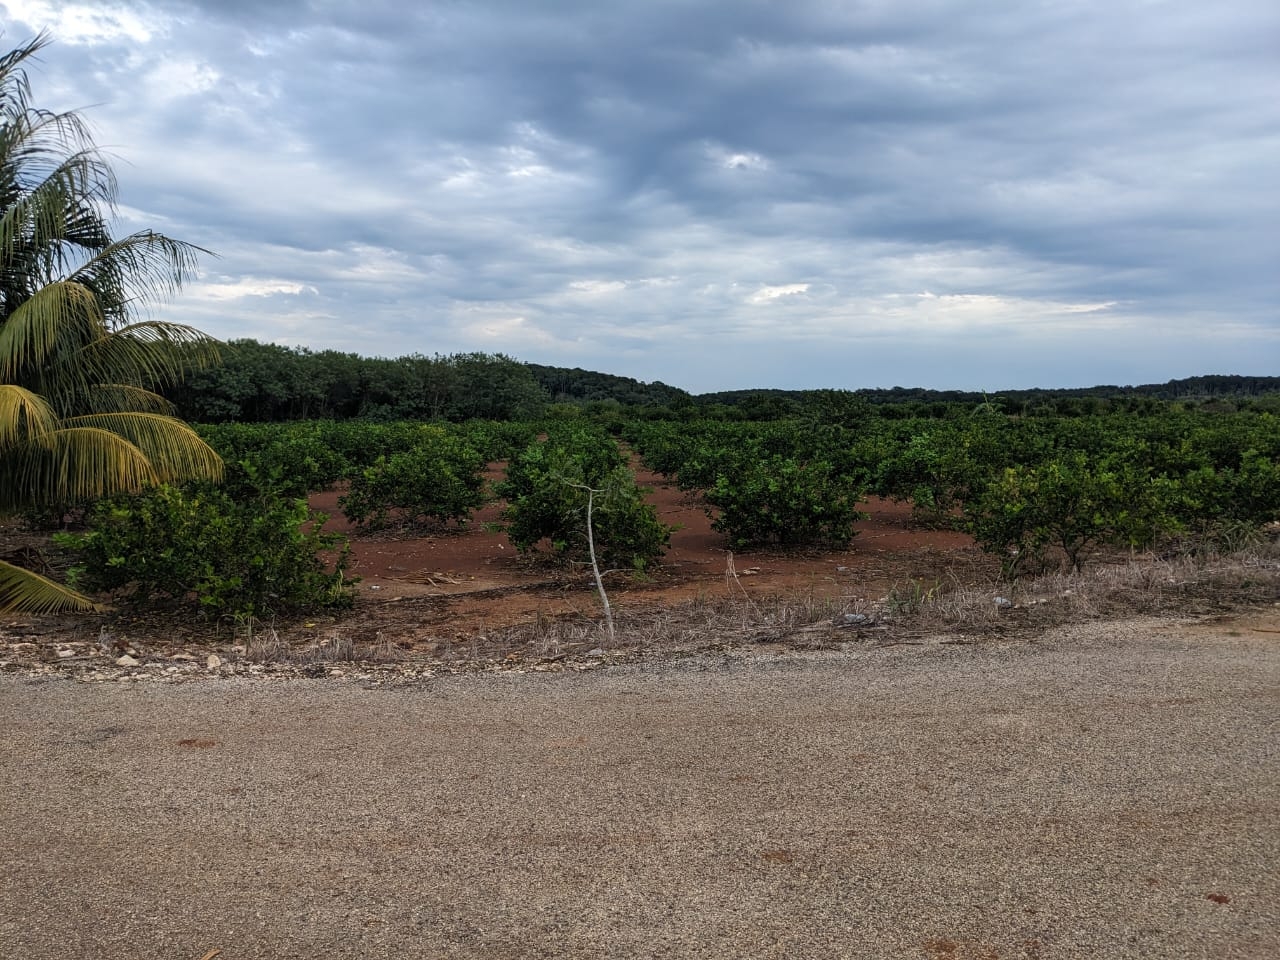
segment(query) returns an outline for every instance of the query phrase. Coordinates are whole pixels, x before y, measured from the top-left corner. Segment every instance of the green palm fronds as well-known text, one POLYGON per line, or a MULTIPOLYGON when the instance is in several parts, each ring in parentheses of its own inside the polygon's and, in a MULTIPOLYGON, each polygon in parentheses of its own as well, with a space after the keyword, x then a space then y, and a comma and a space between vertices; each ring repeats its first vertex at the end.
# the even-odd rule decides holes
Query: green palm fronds
POLYGON ((64 586, 32 572, 0 560, 0 611, 33 614, 93 612, 103 610, 102 605, 64 586))
MULTIPOLYGON (((186 425, 171 416, 172 408, 159 393, 191 372, 219 363, 219 343, 193 327, 134 316, 146 304, 172 295, 194 275, 201 249, 148 230, 115 240, 108 229, 118 191, 113 172, 94 145, 81 118, 75 113, 53 113, 32 107, 25 65, 49 40, 44 34, 0 57, 0 513, 9 514, 80 504, 157 483, 221 478, 222 460, 186 425)), ((29 571, 0 563, 0 611, 95 610, 95 602, 29 571)))

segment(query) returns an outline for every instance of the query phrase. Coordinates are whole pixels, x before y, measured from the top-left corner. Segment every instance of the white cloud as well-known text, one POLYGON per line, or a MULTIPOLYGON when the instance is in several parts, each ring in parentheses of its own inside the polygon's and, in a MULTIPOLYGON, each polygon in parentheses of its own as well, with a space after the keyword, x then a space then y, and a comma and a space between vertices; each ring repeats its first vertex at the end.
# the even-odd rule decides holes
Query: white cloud
POLYGON ((891 294, 866 303, 867 315, 874 321, 867 327, 882 332, 894 332, 913 337, 925 331, 930 335, 942 333, 958 334, 1000 331, 1012 335, 1024 335, 1031 331, 1042 334, 1056 330, 1115 329, 1133 326, 1133 318, 1110 310, 1116 302, 1078 303, 987 294, 937 294, 925 291, 914 294, 891 294))
POLYGON ((147 85, 152 96, 160 103, 205 92, 215 87, 221 78, 220 73, 212 66, 198 60, 183 58, 166 58, 147 73, 147 85))
POLYGON ((762 304, 777 300, 784 297, 790 297, 807 293, 811 285, 807 283, 796 283, 783 285, 763 286, 746 298, 748 303, 755 304, 762 304))
MULTIPOLYGON (((521 347, 542 346, 553 343, 554 339, 548 332, 538 327, 522 315, 494 315, 470 318, 462 332, 463 338, 485 351, 500 352, 510 352, 521 347)), ((474 313, 489 313, 484 308, 466 312, 474 313)))
POLYGON ((1043 375, 1070 352, 1098 363, 1059 368, 1058 384, 1127 377, 1140 359, 1111 344, 1162 341, 1145 362, 1161 379, 1197 372, 1252 372, 1276 364, 1277 113, 1263 93, 1280 83, 1280 63, 1262 40, 1280 29, 1275 0, 1234 0, 1227 9, 1192 0, 1169 0, 1151 23, 1127 6, 1013 5, 995 20, 964 4, 754 4, 748 17, 734 0, 704 0, 691 18, 665 3, 448 4, 419 18, 388 5, 347 0, 291 4, 220 0, 0 0, 0 13, 11 40, 47 27, 55 40, 31 74, 37 106, 85 110, 98 142, 120 159, 121 219, 129 230, 151 227, 218 252, 215 269, 164 309, 213 332, 380 354, 484 349, 621 373, 617 365, 696 390, 713 380, 708 347, 731 343, 756 386, 822 384, 827 371, 935 386, 1043 375), (913 363, 932 350, 944 363, 933 370, 913 363), (984 373, 950 362, 961 356, 990 365, 984 373))
POLYGON ((304 294, 318 294, 317 288, 300 283, 278 279, 243 277, 235 280, 207 281, 194 283, 184 288, 184 296, 195 300, 216 301, 230 301, 253 297, 266 297, 280 295, 298 296, 304 294))
POLYGON ((705 153, 713 164, 726 170, 750 170, 761 171, 769 169, 770 165, 769 161, 759 153, 748 151, 734 151, 720 144, 707 144, 705 153))
POLYGON ((74 45, 85 45, 124 39, 146 44, 163 30, 165 20, 143 7, 150 16, 144 16, 136 6, 103 2, 87 3, 57 3, 46 0, 4 0, 3 5, 9 18, 20 21, 36 30, 49 30, 58 42, 74 45))
POLYGON ((627 289, 628 284, 620 280, 581 280, 568 283, 568 288, 571 293, 594 297, 621 292, 627 289))

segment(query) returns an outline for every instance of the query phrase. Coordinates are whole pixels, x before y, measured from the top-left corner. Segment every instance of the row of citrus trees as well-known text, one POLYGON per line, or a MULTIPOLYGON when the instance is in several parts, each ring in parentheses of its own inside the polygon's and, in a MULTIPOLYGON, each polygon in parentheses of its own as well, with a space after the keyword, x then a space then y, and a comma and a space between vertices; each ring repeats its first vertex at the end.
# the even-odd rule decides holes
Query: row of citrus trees
POLYGON ((852 535, 848 505, 864 492, 911 502, 917 523, 965 528, 983 549, 1001 558, 1005 576, 1015 576, 1061 560, 1078 569, 1090 552, 1102 547, 1145 549, 1176 535, 1202 538, 1251 528, 1280 518, 1280 425, 1270 413, 1218 415, 1163 411, 1155 415, 1024 419, 987 413, 960 420, 863 421, 855 430, 837 424, 782 422, 759 425, 708 423, 700 425, 636 424, 627 437, 649 465, 690 490, 704 490, 731 539, 842 543, 852 535))
POLYGON ((201 433, 228 463, 223 484, 195 483, 97 502, 87 510, 87 532, 60 538, 77 555, 76 583, 91 590, 132 590, 139 599, 194 597, 212 615, 256 615, 351 602, 344 539, 322 531, 305 495, 343 482, 340 510, 360 528, 459 526, 492 498, 504 500, 503 524, 516 548, 567 562, 586 560, 588 499, 598 560, 611 569, 642 570, 663 554, 671 533, 646 502, 623 450, 631 447, 649 467, 703 498, 714 526, 734 549, 757 545, 843 547, 855 536, 860 503, 868 493, 912 502, 917 523, 965 528, 1014 577, 1060 560, 1078 568, 1096 548, 1144 549, 1178 534, 1207 535, 1254 527, 1280 517, 1280 431, 1270 414, 1213 415, 1166 412, 1153 416, 1026 420, 988 413, 961 420, 861 420, 856 427, 802 420, 761 423, 612 421, 612 432, 582 417, 539 423, 475 422, 461 424, 325 422, 201 427, 201 433), (486 481, 487 465, 507 461, 500 480, 486 481))
MULTIPOLYGON (((344 537, 321 530, 327 517, 308 508, 307 494, 343 483, 339 507, 350 521, 366 531, 396 526, 436 529, 466 525, 483 505, 496 498, 504 501, 503 524, 512 543, 523 553, 543 552, 563 563, 587 559, 587 502, 591 502, 596 556, 606 567, 640 571, 664 552, 672 529, 659 521, 615 439, 597 425, 483 422, 463 424, 314 422, 310 423, 203 426, 199 431, 226 462, 224 481, 157 486, 141 493, 107 498, 85 506, 84 532, 57 534, 54 539, 73 555, 72 583, 82 590, 117 593, 139 603, 196 601, 210 617, 256 617, 351 604, 353 580, 346 574, 349 545, 344 537), (488 480, 488 466, 495 461, 508 461, 500 479, 488 480)), ((53 511, 58 517, 75 505, 62 505, 53 511)))

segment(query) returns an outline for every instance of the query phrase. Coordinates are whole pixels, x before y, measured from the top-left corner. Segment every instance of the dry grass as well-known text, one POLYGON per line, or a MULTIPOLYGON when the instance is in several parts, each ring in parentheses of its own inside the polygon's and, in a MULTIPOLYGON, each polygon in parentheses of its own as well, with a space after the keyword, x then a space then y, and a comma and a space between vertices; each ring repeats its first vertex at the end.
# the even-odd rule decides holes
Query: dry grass
POLYGON ((335 634, 302 646, 291 645, 281 638, 274 626, 263 626, 255 621, 246 626, 242 644, 246 661, 261 663, 327 664, 336 663, 389 663, 406 659, 407 655, 403 649, 380 634, 372 642, 360 643, 349 637, 335 634))
MULTIPOLYGON (((1156 614, 1204 615, 1280 600, 1280 544, 1268 539, 1233 552, 1200 549, 1165 557, 1118 557, 1095 562, 1080 572, 1057 572, 1006 584, 965 567, 935 580, 907 580, 896 583, 884 597, 867 600, 820 593, 766 596, 747 593, 730 565, 725 590, 676 605, 626 606, 614 610, 615 640, 593 611, 552 618, 541 614, 536 620, 477 636, 452 659, 473 663, 555 661, 646 653, 677 654, 765 643, 817 650, 850 641, 896 643, 932 636, 962 637, 968 640, 1027 634, 1065 623, 1156 614)), ((242 638, 245 658, 251 661, 315 665, 345 663, 387 664, 415 657, 380 634, 371 643, 336 634, 300 645, 287 643, 272 627, 254 623, 242 638)))
MULTIPOLYGON (((1232 553, 1205 551, 1164 558, 1146 556, 1099 561, 1079 572, 1059 572, 1011 583, 997 581, 967 582, 954 575, 931 581, 900 581, 884 597, 871 601, 821 595, 748 596, 734 577, 726 594, 666 607, 627 607, 614 614, 620 650, 695 650, 769 641, 813 648, 860 637, 892 638, 933 634, 1002 635, 1038 630, 1063 623, 1151 614, 1201 615, 1276 601, 1280 596, 1280 545, 1264 542, 1232 553)), ((502 632, 502 644, 543 658, 557 659, 609 647, 602 625, 585 616, 540 619, 502 632)))

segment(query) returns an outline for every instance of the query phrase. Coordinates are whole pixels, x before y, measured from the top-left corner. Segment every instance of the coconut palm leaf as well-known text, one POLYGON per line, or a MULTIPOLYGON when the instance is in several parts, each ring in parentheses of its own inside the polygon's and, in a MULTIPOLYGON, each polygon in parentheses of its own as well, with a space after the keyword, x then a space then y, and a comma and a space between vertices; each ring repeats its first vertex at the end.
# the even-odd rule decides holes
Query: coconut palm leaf
POLYGON ((10 447, 32 438, 47 435, 57 429, 58 420, 54 412, 42 397, 17 385, 0 383, 0 457, 10 447))
MULTIPOLYGON (((172 407, 157 393, 192 372, 220 362, 218 342, 188 326, 152 320, 135 321, 135 313, 159 297, 169 296, 194 275, 201 249, 147 230, 116 240, 108 227, 118 191, 115 178, 78 115, 34 109, 24 64, 49 41, 44 33, 0 58, 0 514, 65 507, 167 481, 221 478, 222 461, 188 426, 170 416, 172 407)), ((95 608, 92 601, 35 574, 5 563, 0 569, 0 609, 36 611, 95 608)))
POLYGON ((73 358, 67 358, 67 363, 91 372, 85 375, 89 383, 122 382, 148 387, 163 387, 181 382, 189 373, 218 365, 221 361, 221 343, 191 326, 160 321, 144 321, 129 325, 84 344, 73 358))
POLYGON ((0 560, 0 613, 18 613, 37 614, 94 612, 105 610, 105 606, 66 587, 33 572, 0 560))
POLYGON ((149 299, 170 297, 195 273, 198 255, 209 253, 203 249, 148 230, 136 233, 105 246, 67 276, 69 280, 80 282, 101 293, 111 293, 103 299, 120 305, 123 315, 127 317, 127 309, 135 305, 137 298, 149 299))
POLYGON ((50 42, 50 37, 46 31, 41 31, 38 35, 26 44, 0 56, 0 103, 16 107, 19 113, 25 113, 29 108, 30 84, 22 64, 50 42))
POLYGON ((158 482, 164 483, 191 480, 220 481, 223 473, 223 460, 188 424, 169 416, 137 411, 117 411, 90 414, 64 419, 61 427, 68 429, 99 429, 124 438, 137 447, 152 465, 158 482))
POLYGON ((141 450, 125 438, 108 430, 94 427, 58 429, 43 437, 7 449, 0 461, 0 515, 48 506, 55 507, 84 503, 119 493, 136 491, 160 481, 157 471, 141 450))
POLYGON ((131 411, 153 413, 172 417, 175 409, 173 403, 159 394, 141 387, 125 384, 96 384, 80 397, 81 410, 85 413, 102 413, 131 411))
MULTIPOLYGON (((90 289, 80 284, 66 281, 54 281, 43 286, 13 310, 0 326, 0 380, 7 382, 39 382, 43 368, 59 347, 72 351, 86 338, 92 336, 95 328, 105 334, 105 326, 97 299, 90 289)), ((75 378, 87 384, 93 382, 89 374, 81 373, 75 378)))

